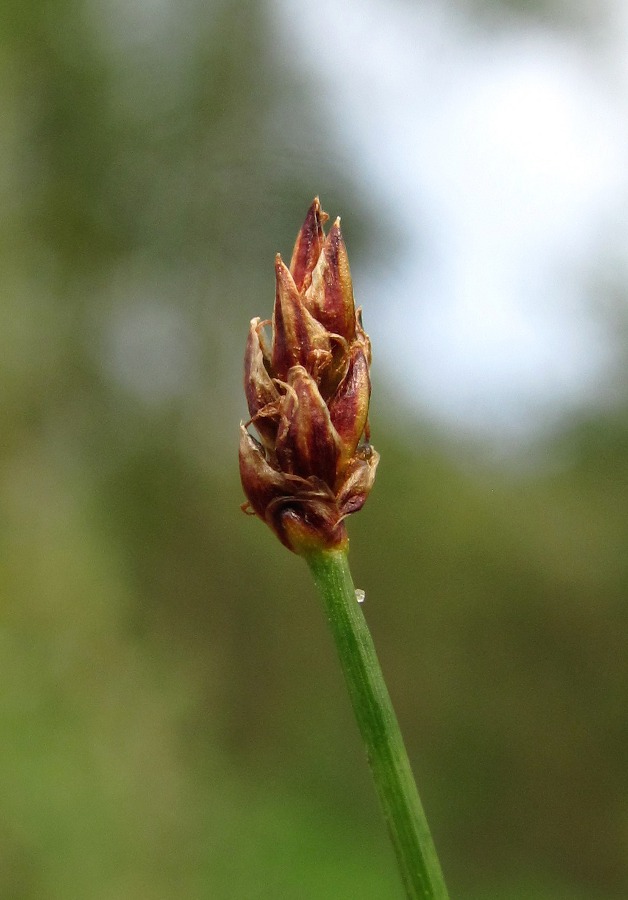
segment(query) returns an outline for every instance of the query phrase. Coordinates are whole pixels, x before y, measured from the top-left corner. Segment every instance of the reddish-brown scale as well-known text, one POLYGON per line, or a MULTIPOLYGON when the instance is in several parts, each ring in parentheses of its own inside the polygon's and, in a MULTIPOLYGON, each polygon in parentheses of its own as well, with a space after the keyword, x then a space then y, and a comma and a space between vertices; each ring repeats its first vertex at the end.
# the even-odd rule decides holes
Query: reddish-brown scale
POLYGON ((324 507, 316 506, 305 512, 292 507, 285 508, 282 512, 277 525, 277 532, 283 544, 294 552, 304 554, 323 548, 336 550, 346 546, 348 542, 347 532, 343 522, 336 514, 330 515, 324 507))
POLYGON ((264 520, 267 506, 279 496, 283 496, 292 493, 290 484, 283 474, 272 468, 266 459, 262 445, 253 439, 244 426, 241 424, 239 455, 240 472, 243 489, 254 512, 264 520))
POLYGON ((371 447, 368 456, 356 455, 348 464, 343 474, 344 480, 337 493, 337 504, 341 517, 357 512, 364 504, 372 487, 380 455, 371 447))
POLYGON ((341 440, 343 447, 343 459, 347 459, 353 455, 364 431, 368 415, 370 395, 370 381, 368 364, 362 347, 356 343, 353 347, 347 372, 336 392, 329 402, 329 409, 331 421, 341 440))
POLYGON ((304 477, 316 476, 328 485, 333 486, 335 479, 337 462, 340 451, 340 443, 337 435, 331 424, 329 412, 314 381, 303 367, 297 366, 291 370, 289 378, 289 389, 282 404, 282 413, 277 436, 275 450, 279 464, 284 471, 304 477))
POLYGON ((271 422, 271 417, 263 412, 268 407, 276 402, 279 396, 278 392, 265 367, 258 329, 260 320, 256 318, 251 321, 245 354, 245 367, 244 380, 245 394, 251 419, 255 419, 262 412, 255 425, 266 444, 272 444, 276 431, 276 423, 271 422))
POLYGON ((337 219, 325 240, 318 263, 312 274, 312 282, 304 294, 304 302, 316 318, 331 332, 339 335, 349 342, 355 338, 356 323, 352 284, 346 249, 340 227, 340 220, 337 219))
POLYGON ((274 377, 284 381, 290 368, 297 360, 298 354, 295 330, 296 307, 299 302, 299 297, 291 277, 284 265, 278 253, 275 264, 276 284, 276 296, 272 322, 273 332, 273 341, 271 366, 274 377))
POLYGON ((330 343, 327 331, 308 311, 304 306, 291 274, 278 253, 276 260, 276 295, 273 319, 273 328, 274 332, 271 365, 272 373, 275 378, 285 381, 289 371, 295 365, 308 365, 313 350, 329 350, 330 343))
POLYGON ((300 292, 308 288, 311 281, 312 271, 320 255, 324 240, 323 223, 328 219, 327 214, 322 212, 318 196, 310 206, 306 218, 295 243, 290 264, 290 270, 293 276, 297 290, 300 292))

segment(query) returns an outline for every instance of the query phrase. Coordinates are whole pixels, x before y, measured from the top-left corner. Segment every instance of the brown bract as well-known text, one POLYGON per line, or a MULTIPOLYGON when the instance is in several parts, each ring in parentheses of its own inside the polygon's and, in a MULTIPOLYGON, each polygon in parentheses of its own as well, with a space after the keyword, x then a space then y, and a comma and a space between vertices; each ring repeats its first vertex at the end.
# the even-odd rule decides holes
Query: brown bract
POLYGON ((325 237, 323 226, 328 218, 315 197, 296 240, 289 269, 276 255, 276 295, 272 321, 252 318, 246 347, 244 386, 251 420, 241 426, 239 458, 242 484, 248 500, 244 508, 264 520, 288 548, 299 554, 345 546, 347 542, 344 518, 362 507, 372 487, 379 456, 369 443, 368 412, 369 407, 371 346, 361 324, 360 311, 355 310, 351 277, 339 218, 325 237), (267 338, 266 327, 272 324, 272 341, 267 338), (252 425, 257 431, 259 440, 247 430, 252 425))

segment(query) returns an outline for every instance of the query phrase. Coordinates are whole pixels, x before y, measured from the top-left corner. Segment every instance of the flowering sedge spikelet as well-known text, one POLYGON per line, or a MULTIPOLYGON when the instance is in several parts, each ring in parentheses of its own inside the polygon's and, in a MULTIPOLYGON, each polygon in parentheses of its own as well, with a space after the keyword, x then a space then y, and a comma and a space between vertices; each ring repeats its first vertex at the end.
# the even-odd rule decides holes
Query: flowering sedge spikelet
POLYGON ((272 321, 252 318, 246 347, 244 386, 251 420, 241 426, 239 457, 241 480, 248 501, 243 508, 265 521, 287 547, 299 554, 347 546, 344 518, 362 507, 372 487, 379 456, 369 443, 368 411, 370 396, 370 340, 362 328, 360 310, 355 310, 351 276, 338 218, 325 237, 323 226, 328 217, 315 197, 296 240, 289 269, 278 254, 275 262, 276 296, 272 321), (254 425, 260 440, 248 433, 249 425, 254 425), (265 332, 272 324, 272 340, 265 332))

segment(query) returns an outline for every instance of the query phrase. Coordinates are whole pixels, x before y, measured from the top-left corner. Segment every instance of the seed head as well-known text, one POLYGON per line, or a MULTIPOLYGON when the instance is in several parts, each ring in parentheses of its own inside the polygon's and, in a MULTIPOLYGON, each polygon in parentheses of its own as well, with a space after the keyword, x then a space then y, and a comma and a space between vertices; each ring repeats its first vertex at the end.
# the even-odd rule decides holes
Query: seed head
POLYGON ((344 518, 362 507, 372 487, 379 456, 369 443, 369 418, 371 348, 369 339, 362 327, 360 310, 355 310, 351 276, 338 218, 325 237, 323 226, 328 218, 315 197, 296 240, 289 269, 278 254, 275 261, 276 293, 272 320, 251 319, 245 355, 244 384, 250 420, 241 426, 239 457, 241 480, 248 501, 243 508, 265 521, 288 548, 299 554, 346 546, 347 540, 344 518), (255 427, 259 440, 248 432, 250 424, 255 427), (272 325, 270 340, 266 328, 272 325))

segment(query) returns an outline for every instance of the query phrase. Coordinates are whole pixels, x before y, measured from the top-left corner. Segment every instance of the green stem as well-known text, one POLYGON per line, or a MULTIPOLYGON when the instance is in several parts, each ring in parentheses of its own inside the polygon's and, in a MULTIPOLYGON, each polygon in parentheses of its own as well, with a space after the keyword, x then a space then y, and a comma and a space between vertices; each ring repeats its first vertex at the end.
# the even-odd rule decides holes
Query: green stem
POLYGON ((321 551, 310 555, 306 559, 324 602, 358 724, 364 740, 377 791, 389 830, 408 897, 418 900, 447 900, 448 896, 438 859, 415 783, 401 734, 366 621, 357 601, 345 551, 321 551))

